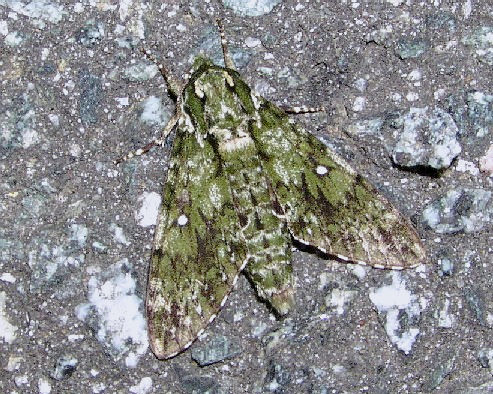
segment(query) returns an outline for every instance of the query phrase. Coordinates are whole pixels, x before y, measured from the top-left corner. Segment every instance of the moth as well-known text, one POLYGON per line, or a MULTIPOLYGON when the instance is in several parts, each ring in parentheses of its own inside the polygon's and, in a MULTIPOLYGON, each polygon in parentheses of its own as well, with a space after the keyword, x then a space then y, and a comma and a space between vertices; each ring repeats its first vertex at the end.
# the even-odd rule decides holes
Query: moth
POLYGON ((225 66, 221 67, 202 57, 196 59, 188 81, 181 84, 172 79, 164 66, 159 66, 170 93, 176 100, 176 110, 163 132, 162 138, 128 156, 145 153, 154 145, 161 144, 174 127, 176 132, 156 230, 148 276, 146 306, 151 349, 159 359, 171 358, 190 346, 213 320, 224 305, 242 271, 252 282, 259 297, 267 302, 278 315, 285 315, 294 306, 294 288, 290 249, 295 240, 341 260, 379 268, 402 269, 416 266, 424 260, 425 252, 417 234, 409 223, 374 187, 319 140, 292 122, 285 111, 257 94, 241 79, 230 56, 222 26, 218 21, 225 66))

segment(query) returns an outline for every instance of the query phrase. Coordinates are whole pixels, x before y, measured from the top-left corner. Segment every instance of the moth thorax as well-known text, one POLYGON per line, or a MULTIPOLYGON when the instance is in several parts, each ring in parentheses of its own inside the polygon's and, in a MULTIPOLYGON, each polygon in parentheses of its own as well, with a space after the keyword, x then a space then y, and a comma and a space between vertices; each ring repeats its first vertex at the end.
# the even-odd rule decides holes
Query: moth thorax
POLYGON ((243 150, 253 145, 254 143, 244 124, 240 124, 239 126, 233 129, 228 128, 214 127, 211 131, 216 137, 219 144, 219 150, 225 152, 232 152, 236 151, 243 150))
POLYGON ((210 127, 219 126, 222 122, 237 123, 244 115, 243 109, 241 101, 233 89, 234 81, 231 75, 227 72, 223 70, 210 70, 201 75, 194 83, 194 90, 195 94, 203 104, 203 112, 207 122, 210 127))

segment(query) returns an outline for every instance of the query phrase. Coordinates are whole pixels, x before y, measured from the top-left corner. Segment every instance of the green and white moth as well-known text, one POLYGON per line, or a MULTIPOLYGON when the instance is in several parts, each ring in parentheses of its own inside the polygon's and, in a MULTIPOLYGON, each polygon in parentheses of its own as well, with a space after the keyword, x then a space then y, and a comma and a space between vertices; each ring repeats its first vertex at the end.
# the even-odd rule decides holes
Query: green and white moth
POLYGON ((226 67, 218 66, 201 57, 196 59, 190 78, 182 87, 160 66, 172 96, 176 98, 176 112, 164 130, 162 139, 134 153, 141 154, 163 141, 176 125, 176 133, 156 231, 149 271, 146 305, 151 348, 159 359, 173 357, 191 345, 223 307, 241 272, 248 276, 259 295, 280 315, 284 315, 293 307, 294 293, 291 260, 291 246, 294 240, 346 261, 381 268, 400 269, 414 267, 424 260, 425 252, 415 231, 404 217, 362 177, 318 139, 292 123, 283 110, 255 93, 240 77, 228 53, 223 31, 220 25, 221 39, 226 67))

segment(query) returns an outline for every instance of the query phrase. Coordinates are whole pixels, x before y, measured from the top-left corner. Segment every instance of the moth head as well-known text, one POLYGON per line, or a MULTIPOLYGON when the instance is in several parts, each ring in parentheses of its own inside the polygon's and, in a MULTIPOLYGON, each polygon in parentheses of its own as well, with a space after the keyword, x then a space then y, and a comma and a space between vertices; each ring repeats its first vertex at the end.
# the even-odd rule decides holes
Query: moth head
POLYGON ((212 62, 209 58, 202 56, 197 56, 194 61, 192 68, 192 72, 195 72, 200 69, 205 69, 210 67, 214 65, 213 64, 212 62))
MULTIPOLYGON (((191 116, 195 124, 199 125, 202 132, 206 132, 217 126, 223 128, 235 128, 238 124, 243 122, 245 117, 243 97, 238 94, 235 83, 235 77, 228 70, 218 66, 213 65, 207 61, 202 63, 198 62, 199 68, 194 72, 185 89, 184 100, 185 111, 191 116)), ((251 100, 249 96, 246 99, 251 100)))

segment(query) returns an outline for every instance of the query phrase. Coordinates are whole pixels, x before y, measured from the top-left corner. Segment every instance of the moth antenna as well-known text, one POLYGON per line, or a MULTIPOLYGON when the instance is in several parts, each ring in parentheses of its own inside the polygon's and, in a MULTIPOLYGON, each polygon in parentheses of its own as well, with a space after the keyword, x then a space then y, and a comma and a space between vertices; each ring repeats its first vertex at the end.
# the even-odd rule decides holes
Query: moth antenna
POLYGON ((225 67, 236 71, 236 67, 233 61, 229 51, 226 37, 223 24, 222 25, 222 20, 218 18, 216 21, 220 35, 221 43, 223 54, 224 59, 225 67))
POLYGON ((181 95, 182 89, 182 83, 177 79, 173 77, 170 71, 166 68, 164 64, 158 61, 154 55, 145 48, 141 48, 140 51, 144 54, 146 58, 157 66, 161 74, 164 79, 167 86, 168 91, 174 100, 181 95))
POLYGON ((162 146, 164 143, 167 137, 170 133, 178 121, 180 115, 177 111, 171 118, 168 122, 163 130, 160 138, 152 141, 148 143, 144 146, 114 161, 114 164, 119 164, 132 158, 136 156, 140 156, 150 151, 153 147, 158 146, 162 146))

